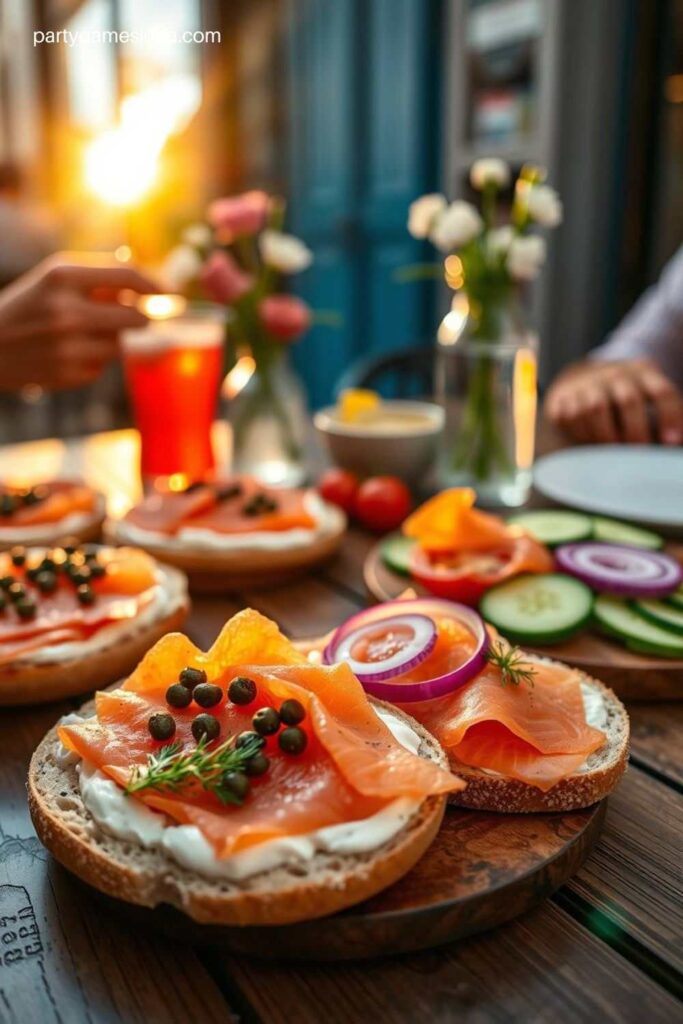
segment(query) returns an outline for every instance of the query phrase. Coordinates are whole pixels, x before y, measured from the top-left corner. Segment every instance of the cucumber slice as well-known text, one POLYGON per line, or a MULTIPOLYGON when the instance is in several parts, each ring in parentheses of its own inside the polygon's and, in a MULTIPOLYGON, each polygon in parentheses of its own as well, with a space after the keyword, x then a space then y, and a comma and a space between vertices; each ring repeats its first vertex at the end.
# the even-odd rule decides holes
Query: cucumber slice
POLYGON ((593 602, 592 591, 578 579, 564 575, 552 573, 548 574, 529 574, 516 577, 487 591, 480 602, 480 611, 483 617, 501 631, 504 636, 515 641, 537 644, 551 644, 568 638, 578 631, 590 618, 593 602))
POLYGON ((648 530, 615 520, 599 517, 593 517, 593 539, 605 542, 621 544, 653 550, 660 550, 664 545, 664 538, 648 530))
POLYGON ((594 617, 596 622, 605 633, 622 641, 628 648, 637 652, 677 658, 683 657, 683 637, 646 620, 624 600, 606 595, 599 595, 594 604, 594 617))
POLYGON ((680 586, 677 590, 666 599, 666 601, 677 608, 683 608, 683 586, 680 586))
POLYGON ((641 599, 630 602, 636 612, 654 624, 678 634, 683 634, 683 608, 673 607, 660 600, 648 600, 641 599))
POLYGON ((593 531, 593 523, 590 517, 582 514, 566 510, 539 510, 518 514, 509 519, 509 524, 521 526, 535 537, 538 541, 551 547, 566 543, 583 541, 592 537, 593 531))
POLYGON ((411 538, 405 537, 400 534, 392 534, 384 540, 381 549, 382 558, 387 566, 394 571, 402 575, 410 575, 410 554, 416 542, 411 538))

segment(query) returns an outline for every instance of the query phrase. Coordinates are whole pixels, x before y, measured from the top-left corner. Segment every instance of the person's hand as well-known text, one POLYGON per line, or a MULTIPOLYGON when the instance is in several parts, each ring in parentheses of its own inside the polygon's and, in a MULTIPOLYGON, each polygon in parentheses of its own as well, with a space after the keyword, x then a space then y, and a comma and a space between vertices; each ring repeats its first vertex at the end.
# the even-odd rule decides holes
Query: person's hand
POLYGON ((674 445, 683 443, 683 395, 652 361, 644 360, 625 360, 616 362, 583 362, 565 370, 550 387, 545 402, 545 414, 550 421, 579 442, 606 443, 622 442, 645 443, 653 441, 674 445))
POLYGON ((35 384, 49 390, 79 387, 93 382, 118 354, 117 335, 122 329, 145 325, 147 318, 132 306, 120 304, 119 296, 123 289, 139 293, 151 293, 159 290, 155 283, 133 268, 114 263, 110 258, 59 254, 44 261, 0 292, 0 391, 16 391, 26 385, 35 384))

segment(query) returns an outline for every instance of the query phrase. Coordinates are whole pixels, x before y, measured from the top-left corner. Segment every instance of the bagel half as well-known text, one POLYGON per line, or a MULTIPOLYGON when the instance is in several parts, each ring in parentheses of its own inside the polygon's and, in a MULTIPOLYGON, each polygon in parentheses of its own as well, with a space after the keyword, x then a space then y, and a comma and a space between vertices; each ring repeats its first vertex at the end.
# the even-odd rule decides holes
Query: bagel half
POLYGON ((56 546, 68 539, 73 539, 81 543, 95 542, 100 539, 106 515, 106 501, 104 495, 95 491, 95 504, 91 513, 77 513, 83 520, 81 525, 76 528, 64 527, 64 520, 21 528, 0 527, 0 551, 8 550, 17 545, 28 546, 56 546))
POLYGON ((20 705, 44 703, 89 692, 107 685, 127 675, 138 663, 150 647, 165 634, 179 629, 183 625, 190 608, 186 576, 176 569, 159 564, 156 568, 159 575, 159 581, 168 602, 166 608, 150 621, 141 624, 133 620, 103 627, 94 637, 83 643, 84 654, 66 660, 34 661, 29 654, 0 666, 0 706, 20 705), (89 647, 94 642, 95 650, 89 647))
MULTIPOLYGON (((228 925, 267 925, 291 923, 328 915, 366 899, 397 881, 420 859, 438 832, 446 805, 446 795, 428 796, 400 832, 378 849, 362 854, 316 853, 311 861, 288 864, 239 881, 210 880, 180 866, 162 851, 150 849, 107 835, 95 822, 83 803, 75 764, 65 764, 59 756, 60 744, 55 727, 46 735, 32 757, 28 779, 29 806, 35 829, 42 843, 63 866, 96 889, 127 902, 151 908, 163 903, 176 907, 200 923, 228 925)), ((382 705, 411 726, 421 738, 419 754, 446 768, 448 759, 437 743, 420 725, 393 707, 382 705)), ((94 701, 83 707, 84 714, 94 711, 94 701)))
MULTIPOLYGON (((590 755, 579 771, 561 780, 545 792, 524 782, 465 765, 454 757, 450 758, 450 769, 467 783, 466 789, 450 795, 449 800, 459 806, 488 811, 512 813, 546 812, 557 811, 566 812, 591 806, 609 795, 622 777, 628 763, 630 729, 628 715, 625 708, 613 691, 597 680, 580 673, 582 684, 601 696, 606 710, 606 724, 603 729, 607 737, 606 744, 590 755)), ((556 664, 553 660, 534 656, 534 659, 556 664)))
POLYGON ((113 544, 131 544, 142 548, 157 559, 183 570, 188 576, 192 591, 199 593, 216 593, 245 588, 265 588, 277 586, 292 579, 333 556, 341 544, 347 528, 347 520, 343 511, 332 505, 327 505, 328 525, 308 543, 277 549, 265 549, 250 545, 250 535, 240 535, 240 547, 222 550, 218 547, 210 549, 179 542, 171 537, 163 541, 152 536, 148 542, 144 540, 143 531, 136 531, 134 537, 129 534, 125 521, 109 520, 105 523, 105 536, 113 544))
MULTIPOLYGON (((449 757, 451 771, 467 783, 466 788, 449 796, 449 803, 478 810, 511 813, 570 811, 587 807, 605 798, 616 786, 627 767, 629 751, 630 727, 627 711, 613 691, 599 681, 576 669, 582 684, 601 696, 606 708, 606 744, 589 756, 581 771, 563 779, 546 792, 524 782, 467 765, 453 757, 449 757)), ((319 657, 333 634, 333 630, 321 638, 297 641, 294 646, 308 656, 314 654, 319 657)), ((529 656, 529 660, 559 665, 564 663, 537 655, 529 656)))

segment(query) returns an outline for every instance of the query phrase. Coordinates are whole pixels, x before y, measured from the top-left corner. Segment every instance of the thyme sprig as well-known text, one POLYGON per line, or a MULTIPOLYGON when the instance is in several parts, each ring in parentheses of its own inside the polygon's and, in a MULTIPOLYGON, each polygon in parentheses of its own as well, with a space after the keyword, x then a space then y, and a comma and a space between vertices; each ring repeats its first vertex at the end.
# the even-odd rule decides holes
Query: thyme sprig
POLYGON ((162 747, 156 752, 148 756, 148 763, 145 767, 135 766, 125 790, 128 795, 147 789, 163 790, 175 793, 194 781, 207 791, 213 793, 225 804, 241 804, 242 800, 223 784, 227 773, 244 770, 249 761, 260 751, 264 744, 262 737, 252 736, 237 748, 233 736, 213 749, 209 749, 209 742, 204 736, 192 749, 184 750, 181 743, 177 741, 162 747))
POLYGON ((509 684, 517 686, 524 682, 533 687, 536 671, 530 662, 526 660, 522 651, 517 646, 506 646, 500 641, 491 645, 486 654, 488 662, 497 666, 501 672, 501 682, 503 686, 509 684))

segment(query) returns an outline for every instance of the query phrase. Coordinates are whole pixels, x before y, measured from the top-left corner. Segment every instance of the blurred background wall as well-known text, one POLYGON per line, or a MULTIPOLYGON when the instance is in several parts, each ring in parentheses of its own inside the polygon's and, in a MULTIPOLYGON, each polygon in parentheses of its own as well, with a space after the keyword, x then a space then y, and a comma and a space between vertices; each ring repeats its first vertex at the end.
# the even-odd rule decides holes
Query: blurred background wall
MULTIPOLYGON (((289 197, 289 224, 316 252, 315 266, 301 278, 301 290, 316 307, 340 312, 342 327, 316 326, 295 353, 314 407, 328 400, 343 368, 360 355, 433 340, 446 296, 431 283, 400 284, 395 269, 432 255, 405 232, 407 204, 420 193, 440 189, 452 197, 467 194, 467 168, 477 155, 502 155, 516 167, 533 160, 546 166, 565 203, 565 222, 550 244, 551 259, 533 299, 541 337, 544 379, 600 341, 683 239, 683 0, 229 0, 0 0, 0 167, 9 168, 14 187, 0 191, 0 203, 20 203, 46 247, 116 251, 153 266, 213 197, 251 187, 266 187, 289 197), (33 45, 33 31, 97 32, 109 29, 154 32, 202 29, 220 32, 220 43, 33 45), (116 133, 122 123, 133 127, 124 144, 116 133)), ((0 439, 94 430, 125 422, 128 416, 117 370, 84 394, 48 397, 30 393, 3 402, 0 439)), ((0 280, 24 270, 3 230, 0 218, 0 280)))

